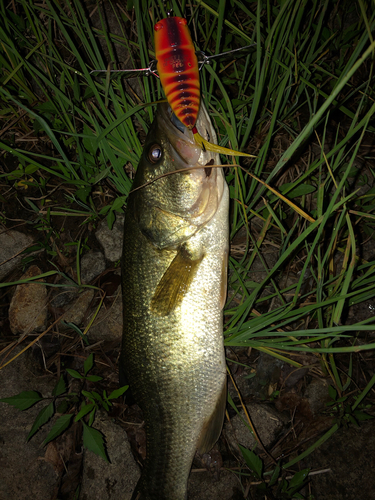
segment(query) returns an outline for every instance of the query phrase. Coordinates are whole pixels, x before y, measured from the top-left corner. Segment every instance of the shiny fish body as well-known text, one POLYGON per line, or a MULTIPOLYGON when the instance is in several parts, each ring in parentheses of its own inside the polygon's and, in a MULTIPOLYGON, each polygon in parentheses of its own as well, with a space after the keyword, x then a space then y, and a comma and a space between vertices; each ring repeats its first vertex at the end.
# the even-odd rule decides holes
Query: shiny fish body
MULTIPOLYGON (((175 120, 167 103, 158 105, 155 119, 146 141, 133 186, 134 191, 130 194, 125 219, 123 255, 123 283, 124 329, 120 368, 124 370, 134 396, 144 414, 147 442, 147 455, 141 477, 133 494, 132 500, 185 500, 187 496, 187 482, 196 449, 202 453, 212 448, 220 434, 224 416, 226 397, 226 370, 222 330, 222 311, 226 295, 228 244, 228 188, 221 168, 211 168, 208 164, 219 164, 218 154, 203 151, 195 144, 192 132, 179 122, 179 131, 170 119, 175 120), (140 187, 167 172, 173 172, 145 186, 140 187), (185 168, 183 174, 174 172, 185 168), (196 166, 201 168, 188 170, 196 166)), ((216 136, 205 108, 202 104, 197 123, 200 133, 215 142, 216 136)))
POLYGON ((192 129, 196 122, 199 110, 200 102, 200 86, 198 62, 191 36, 186 19, 178 17, 168 17, 155 24, 154 29, 155 54, 157 61, 157 69, 167 100, 178 119, 188 128, 192 129))

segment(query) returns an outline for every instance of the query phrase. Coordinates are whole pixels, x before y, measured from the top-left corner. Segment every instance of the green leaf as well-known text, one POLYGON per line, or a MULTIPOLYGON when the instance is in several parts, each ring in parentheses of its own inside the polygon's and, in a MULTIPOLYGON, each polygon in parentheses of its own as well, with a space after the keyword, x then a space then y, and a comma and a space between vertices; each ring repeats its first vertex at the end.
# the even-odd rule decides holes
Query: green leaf
POLYGON ((39 412, 29 433, 27 439, 28 442, 32 436, 36 433, 39 428, 47 422, 53 416, 54 412, 54 405, 52 401, 50 404, 45 407, 39 412))
POLYGON ((301 486, 308 476, 310 469, 303 469, 295 474, 289 482, 289 488, 294 488, 300 486, 301 486))
POLYGON ((120 388, 113 391, 111 393, 108 397, 107 399, 116 399, 123 395, 125 393, 129 386, 127 384, 126 386, 120 387, 120 388))
POLYGON ((103 378, 99 376, 94 375, 90 375, 86 377, 87 380, 92 382, 96 382, 102 380, 103 378))
POLYGON ((94 360, 94 356, 92 352, 85 361, 84 364, 84 375, 86 376, 89 371, 90 371, 93 366, 94 360))
POLYGON ((337 393, 336 389, 332 386, 330 385, 328 388, 329 395, 331 398, 332 399, 336 401, 337 393))
POLYGON ((361 411, 358 410, 353 412, 354 417, 359 421, 363 421, 367 420, 375 418, 374 417, 374 416, 367 414, 361 411))
POLYGON ((21 410, 25 410, 29 408, 39 401, 43 399, 38 392, 34 391, 24 391, 17 395, 11 397, 5 398, 0 399, 0 402, 3 402, 13 406, 21 410))
POLYGON ((88 425, 91 427, 93 423, 95 418, 96 408, 96 406, 92 411, 90 415, 88 425))
POLYGON ((84 404, 81 408, 81 409, 75 418, 75 422, 79 421, 80 419, 86 415, 96 406, 95 403, 90 403, 86 405, 84 404))
POLYGON ((85 378, 75 370, 71 369, 66 369, 66 371, 74 378, 81 379, 85 378))
POLYGON ((63 399, 58 405, 56 409, 56 413, 62 414, 64 413, 68 410, 71 405, 69 403, 66 399, 63 399))
POLYGON ((58 396, 66 392, 67 388, 63 376, 61 376, 59 380, 55 386, 52 392, 53 397, 54 396, 58 396))
POLYGON ((103 400, 101 396, 97 392, 93 391, 91 393, 94 398, 101 403, 103 403, 103 400))
POLYGON ((83 443, 86 448, 101 457, 107 462, 110 463, 105 449, 104 438, 101 432, 89 426, 82 422, 83 426, 83 443))
POLYGON ((281 469, 279 465, 277 465, 273 472, 272 476, 269 483, 269 486, 274 486, 272 485, 276 484, 277 480, 279 476, 280 472, 281 469))
POLYGON ((83 396, 84 396, 94 403, 95 403, 95 397, 91 394, 93 393, 83 390, 81 392, 83 396))
POLYGON ((262 473, 263 463, 261 459, 253 452, 239 445, 242 454, 248 466, 257 476, 260 480, 262 477, 262 473))
MULTIPOLYGON (((288 198, 293 198, 308 194, 313 192, 317 190, 316 189, 315 187, 309 184, 301 184, 292 189, 287 194, 288 198)), ((291 185, 292 187, 292 183, 286 183, 279 187, 282 194, 287 191, 287 190, 291 185)))
POLYGON ((47 436, 43 444, 44 445, 51 441, 60 435, 66 429, 67 429, 70 424, 71 419, 73 416, 73 414, 65 414, 60 417, 56 422, 47 436))

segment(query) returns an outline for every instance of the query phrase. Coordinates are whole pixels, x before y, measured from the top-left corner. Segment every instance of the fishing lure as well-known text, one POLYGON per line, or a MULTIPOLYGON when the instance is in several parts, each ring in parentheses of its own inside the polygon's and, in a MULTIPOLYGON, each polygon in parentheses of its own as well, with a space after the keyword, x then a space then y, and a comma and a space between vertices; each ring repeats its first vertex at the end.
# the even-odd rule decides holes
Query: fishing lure
MULTIPOLYGON (((143 72, 146 76, 153 74, 159 77, 169 105, 176 116, 188 129, 192 130, 196 142, 203 149, 224 154, 252 157, 252 155, 219 146, 206 141, 199 133, 195 126, 200 106, 200 87, 199 70, 205 64, 209 64, 211 59, 222 56, 226 56, 235 52, 242 52, 255 44, 242 48, 208 57, 200 52, 196 53, 186 19, 179 17, 166 17, 154 25, 154 35, 156 62, 152 60, 148 68, 137 70, 113 70, 112 72, 124 73, 124 77, 131 78, 137 72, 143 72), (201 57, 198 62, 197 53, 201 57)), ((95 72, 103 72, 106 70, 100 70, 95 72)))

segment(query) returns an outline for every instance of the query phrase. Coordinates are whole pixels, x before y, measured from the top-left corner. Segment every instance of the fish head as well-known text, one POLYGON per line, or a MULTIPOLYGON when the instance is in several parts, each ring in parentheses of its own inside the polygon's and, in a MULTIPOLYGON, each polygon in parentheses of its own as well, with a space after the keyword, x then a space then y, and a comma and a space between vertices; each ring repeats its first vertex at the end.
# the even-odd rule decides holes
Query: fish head
MULTIPOLYGON (((157 108, 156 115, 145 142, 144 149, 135 177, 130 201, 134 211, 142 214, 144 226, 157 225, 164 230, 168 223, 159 221, 170 218, 171 231, 175 230, 176 245, 181 243, 181 238, 188 238, 211 220, 218 208, 225 188, 225 181, 220 163, 219 154, 204 150, 196 144, 192 131, 181 123, 175 116, 167 103, 160 103, 157 108), (144 205, 151 208, 154 215, 152 222, 149 215, 145 215, 144 205), (154 213, 164 214, 158 218, 154 213), (142 206, 142 211, 136 208, 142 206)), ((195 127, 207 141, 216 142, 217 137, 206 109, 202 102, 195 127)), ((171 237, 159 234, 157 244, 161 247, 171 244, 171 237)), ((154 228, 148 232, 155 232, 154 228)))

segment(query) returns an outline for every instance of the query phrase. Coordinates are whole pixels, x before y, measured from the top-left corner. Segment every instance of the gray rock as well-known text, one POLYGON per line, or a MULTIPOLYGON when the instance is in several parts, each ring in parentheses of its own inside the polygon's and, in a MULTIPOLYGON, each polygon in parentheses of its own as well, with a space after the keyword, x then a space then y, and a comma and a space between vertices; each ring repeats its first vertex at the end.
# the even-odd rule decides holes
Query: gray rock
MULTIPOLYGON (((47 424, 26 443, 26 438, 39 411, 46 405, 45 401, 37 404, 25 411, 21 411, 5 403, 0 403, 0 500, 16 500, 30 498, 41 500, 50 500, 51 494, 58 485, 58 478, 52 465, 45 460, 42 444, 49 430, 50 424, 47 424)), ((27 351, 0 371, 0 398, 13 396, 25 390, 36 390, 44 396, 50 396, 55 383, 54 379, 46 378, 39 370, 31 355, 27 351)), ((15 355, 17 351, 13 351, 11 355, 15 355)))
MULTIPOLYGON (((10 303, 9 314, 9 319, 11 331, 15 334, 31 333, 33 331, 42 331, 45 329, 47 320, 47 307, 46 303, 47 295, 47 290, 45 284, 37 284, 40 280, 18 285, 10 303)), ((22 280, 30 278, 41 274, 42 272, 37 266, 33 265, 27 271, 21 278, 22 280)))
POLYGON ((315 416, 319 414, 324 408, 326 408, 325 404, 330 401, 333 401, 329 395, 328 389, 331 384, 328 379, 313 379, 307 388, 305 392, 304 396, 308 401, 311 411, 315 416))
POLYGON ((139 468, 134 459, 131 450, 125 430, 113 422, 105 414, 101 414, 95 420, 94 427, 101 431, 105 435, 107 451, 111 463, 107 463, 101 458, 90 451, 85 450, 84 455, 84 461, 82 485, 80 500, 130 500, 133 491, 140 476, 139 468))
POLYGON ((87 284, 91 282, 95 278, 101 274, 106 268, 105 260, 103 254, 99 251, 90 251, 82 257, 81 262, 81 282, 87 284))
POLYGON ((107 222, 105 218, 99 225, 95 235, 97 239, 102 246, 104 250, 105 256, 108 260, 112 262, 116 262, 120 259, 122 254, 123 234, 123 228, 125 219, 123 214, 116 214, 116 220, 111 231, 108 227, 107 222))
POLYGON ((282 361, 270 355, 261 352, 256 367, 256 375, 252 378, 248 379, 249 388, 247 392, 260 399, 267 399, 273 392, 276 388, 280 379, 281 372, 284 364, 282 361))
MULTIPOLYGON (((74 300, 71 306, 64 314, 62 320, 66 322, 74 323, 75 325, 80 326, 82 323, 88 308, 94 296, 95 291, 92 289, 85 289, 81 294, 77 295, 76 300, 74 300)), ((64 331, 67 327, 60 323, 59 326, 60 331, 64 331)))
MULTIPOLYGON (((286 424, 286 420, 283 415, 277 412, 272 406, 259 404, 246 405, 252 422, 259 437, 265 447, 269 447, 274 443, 286 424)), ((231 449, 238 455, 238 444, 248 449, 252 449, 256 445, 256 440, 249 427, 248 422, 243 409, 242 408, 240 415, 236 415, 231 421, 225 423, 224 431, 224 435, 231 449)))
POLYGON ((320 500, 369 500, 374 498, 375 484, 375 420, 362 423, 360 429, 342 427, 331 437, 308 457, 303 465, 313 469, 330 469, 330 471, 323 474, 318 474, 312 477, 311 482, 313 497, 320 500))
POLYGON ((22 255, 16 255, 34 243, 33 242, 33 238, 20 232, 14 230, 4 231, 0 234, 0 281, 9 273, 18 266, 22 259, 22 255))
POLYGON ((221 469, 219 479, 217 480, 208 472, 191 472, 188 483, 188 500, 231 500, 235 498, 243 499, 243 494, 241 494, 241 486, 238 477, 234 474, 221 469))
POLYGON ((123 322, 122 315, 122 297, 121 286, 119 286, 115 293, 113 302, 107 310, 103 306, 94 323, 88 332, 88 337, 91 342, 106 341, 121 341, 122 333, 122 326, 123 322))
POLYGON ((79 286, 74 284, 70 281, 68 279, 62 278, 59 282, 60 285, 66 285, 64 286, 60 286, 53 289, 52 293, 52 297, 50 303, 52 307, 57 308, 63 308, 65 307, 76 298, 79 290, 79 286))

